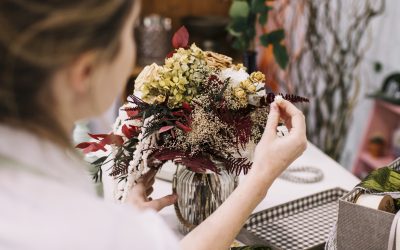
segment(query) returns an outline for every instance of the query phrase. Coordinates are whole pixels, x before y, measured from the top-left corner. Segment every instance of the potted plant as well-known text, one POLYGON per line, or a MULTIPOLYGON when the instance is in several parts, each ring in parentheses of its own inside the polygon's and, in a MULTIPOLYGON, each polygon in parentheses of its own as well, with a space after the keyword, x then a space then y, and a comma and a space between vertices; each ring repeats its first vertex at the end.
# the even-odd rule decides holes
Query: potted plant
POLYGON ((262 27, 266 25, 268 18, 268 12, 272 9, 265 0, 233 0, 229 12, 230 22, 227 28, 229 33, 234 37, 233 47, 243 53, 243 61, 245 65, 250 73, 256 71, 256 38, 259 38, 260 44, 266 47, 272 44, 273 48, 273 53, 276 61, 282 69, 286 68, 288 61, 288 54, 285 46, 282 44, 285 34, 283 29, 279 29, 269 32, 265 32, 258 36, 256 30, 258 22, 262 27))

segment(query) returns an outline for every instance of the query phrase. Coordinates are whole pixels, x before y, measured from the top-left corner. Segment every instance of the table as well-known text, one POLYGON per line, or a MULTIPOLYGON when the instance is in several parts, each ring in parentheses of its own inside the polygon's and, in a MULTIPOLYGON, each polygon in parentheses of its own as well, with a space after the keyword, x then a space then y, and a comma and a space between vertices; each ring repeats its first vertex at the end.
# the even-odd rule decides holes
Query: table
MULTIPOLYGON (((360 180, 349 172, 344 168, 321 151, 317 147, 310 143, 309 144, 307 149, 302 156, 297 159, 291 166, 312 166, 320 168, 324 174, 324 178, 322 182, 311 184, 298 184, 279 179, 276 180, 270 188, 266 197, 256 208, 253 212, 256 212, 309 195, 332 188, 340 187, 346 190, 351 190, 360 180)), ((160 214, 175 233, 179 239, 184 236, 178 231, 178 220, 176 217, 175 212, 172 206, 160 210, 160 214)), ((171 193, 171 183, 157 179, 154 186, 154 192, 152 195, 153 198, 158 198, 171 193)), ((240 176, 240 180, 246 177, 244 176, 240 176)))

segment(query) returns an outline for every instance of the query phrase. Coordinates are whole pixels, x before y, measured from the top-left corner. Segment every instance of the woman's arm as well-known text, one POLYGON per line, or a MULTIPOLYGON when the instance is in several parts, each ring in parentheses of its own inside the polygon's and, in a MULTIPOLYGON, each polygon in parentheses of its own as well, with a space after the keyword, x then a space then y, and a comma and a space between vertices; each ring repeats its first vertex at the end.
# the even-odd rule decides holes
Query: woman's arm
POLYGON ((273 182, 289 164, 299 157, 306 148, 307 143, 305 129, 305 121, 304 116, 297 108, 287 101, 278 102, 272 104, 265 131, 260 142, 256 148, 253 166, 249 173, 245 179, 219 208, 208 218, 185 237, 181 242, 181 249, 203 249, 224 250, 228 249, 248 217, 255 208, 265 197, 269 188, 273 182), (276 130, 280 119, 284 119, 289 131, 289 135, 279 138, 276 133, 276 130))

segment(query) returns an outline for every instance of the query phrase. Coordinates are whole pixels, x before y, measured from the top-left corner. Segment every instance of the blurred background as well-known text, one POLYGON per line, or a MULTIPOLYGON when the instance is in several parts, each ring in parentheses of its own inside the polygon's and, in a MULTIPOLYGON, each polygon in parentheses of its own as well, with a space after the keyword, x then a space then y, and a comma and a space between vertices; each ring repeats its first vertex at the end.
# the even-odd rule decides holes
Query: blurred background
POLYGON ((310 99, 310 105, 301 107, 306 115, 308 128, 308 137, 310 141, 348 170, 361 177, 376 168, 386 165, 400 155, 400 31, 396 24, 400 21, 398 14, 400 7, 400 1, 394 0, 284 0, 268 1, 246 0, 204 0, 200 1, 182 0, 145 0, 134 32, 138 50, 137 63, 125 91, 110 110, 101 117, 85 122, 80 123, 75 134, 76 140, 81 140, 85 131, 109 133, 120 106, 128 95, 133 93, 134 81, 144 66, 153 63, 162 64, 166 55, 171 51, 171 36, 181 25, 185 25, 190 34, 190 42, 195 42, 201 49, 214 51, 231 56, 236 63, 245 62, 250 70, 259 70, 266 74, 269 90, 278 93, 291 93, 301 95, 310 99))

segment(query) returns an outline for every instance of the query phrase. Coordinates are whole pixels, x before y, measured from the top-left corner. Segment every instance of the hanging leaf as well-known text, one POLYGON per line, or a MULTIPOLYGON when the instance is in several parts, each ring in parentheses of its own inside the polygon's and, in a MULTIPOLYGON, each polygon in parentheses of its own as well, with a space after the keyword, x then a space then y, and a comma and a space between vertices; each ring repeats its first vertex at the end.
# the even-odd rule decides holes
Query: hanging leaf
POLYGON ((259 13, 264 11, 266 6, 265 4, 265 0, 252 0, 251 3, 251 11, 254 13, 259 13))
POLYGON ((279 29, 277 30, 276 30, 266 34, 264 34, 260 37, 260 41, 262 44, 265 47, 271 44, 275 44, 279 43, 284 39, 285 35, 284 31, 283 29, 279 29))
POLYGON ((234 0, 234 1, 231 6, 229 12, 229 14, 231 18, 235 18, 242 17, 247 18, 250 12, 250 8, 248 2, 246 1, 234 0))
POLYGON ((247 18, 239 17, 234 19, 233 19, 228 27, 228 31, 229 31, 231 35, 236 36, 240 36, 248 27, 247 18))
POLYGON ((261 13, 258 20, 260 25, 264 26, 265 25, 266 25, 268 18, 268 12, 264 12, 262 13, 261 13))
POLYGON ((288 55, 287 51, 285 47, 278 43, 276 44, 274 44, 273 49, 274 56, 276 61, 281 68, 281 69, 285 69, 288 63, 288 55))
POLYGON ((185 48, 188 46, 189 42, 189 35, 188 31, 185 26, 182 26, 174 35, 172 39, 172 44, 175 49, 181 48, 185 48))

